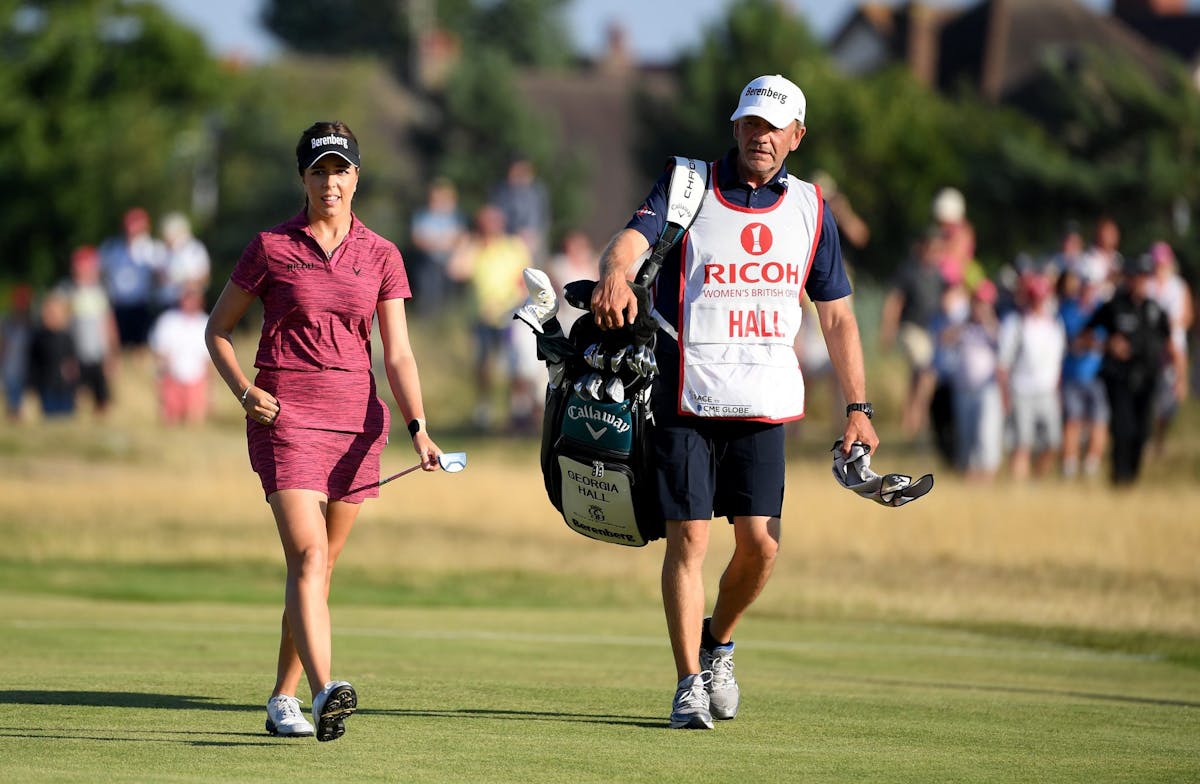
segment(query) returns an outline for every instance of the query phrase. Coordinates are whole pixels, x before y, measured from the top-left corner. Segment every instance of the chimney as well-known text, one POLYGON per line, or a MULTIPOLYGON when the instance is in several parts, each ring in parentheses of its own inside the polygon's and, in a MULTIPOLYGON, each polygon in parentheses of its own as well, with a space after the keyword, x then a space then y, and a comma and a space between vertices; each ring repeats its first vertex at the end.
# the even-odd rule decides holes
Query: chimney
POLYGON ((939 35, 940 29, 939 20, 933 9, 920 2, 911 2, 908 7, 908 35, 907 46, 909 69, 920 83, 929 86, 936 84, 939 49, 939 35))

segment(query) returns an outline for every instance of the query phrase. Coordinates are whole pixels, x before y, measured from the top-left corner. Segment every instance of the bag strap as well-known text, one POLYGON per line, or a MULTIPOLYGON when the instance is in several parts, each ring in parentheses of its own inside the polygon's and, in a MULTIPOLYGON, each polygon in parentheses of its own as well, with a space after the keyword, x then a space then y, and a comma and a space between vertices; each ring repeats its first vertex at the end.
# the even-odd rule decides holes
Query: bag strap
POLYGON ((635 284, 647 287, 652 284, 660 269, 667 252, 679 242, 695 221, 706 193, 709 174, 709 167, 706 161, 675 156, 668 191, 667 221, 648 259, 643 263, 634 279, 635 284))

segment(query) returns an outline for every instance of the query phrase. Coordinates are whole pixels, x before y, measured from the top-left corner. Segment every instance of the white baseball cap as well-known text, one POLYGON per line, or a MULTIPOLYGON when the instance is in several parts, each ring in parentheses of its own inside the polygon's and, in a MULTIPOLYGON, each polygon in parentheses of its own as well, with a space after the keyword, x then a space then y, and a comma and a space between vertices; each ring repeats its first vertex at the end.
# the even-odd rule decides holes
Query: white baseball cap
POLYGON ((798 86, 780 74, 761 76, 751 81, 742 91, 737 108, 729 119, 733 121, 748 115, 758 116, 777 128, 784 128, 794 120, 798 120, 800 124, 804 124, 806 104, 805 96, 798 86))

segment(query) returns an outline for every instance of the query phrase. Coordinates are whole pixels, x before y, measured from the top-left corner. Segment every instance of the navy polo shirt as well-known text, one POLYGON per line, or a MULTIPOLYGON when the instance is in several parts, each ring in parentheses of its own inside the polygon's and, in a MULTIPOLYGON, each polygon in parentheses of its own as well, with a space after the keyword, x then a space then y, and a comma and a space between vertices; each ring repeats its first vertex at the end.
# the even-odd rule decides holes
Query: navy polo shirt
MULTIPOLYGON (((805 291, 814 302, 840 299, 852 293, 842 257, 837 226, 831 210, 825 203, 822 213, 822 223, 811 270, 805 284, 805 291)), ((715 166, 716 182, 726 200, 734 205, 757 209, 772 207, 786 193, 788 186, 786 166, 782 167, 771 180, 759 188, 753 188, 739 178, 736 164, 737 148, 732 148, 715 166)), ((670 161, 646 198, 625 227, 641 233, 653 247, 666 223, 669 182, 674 163, 670 161)), ((655 309, 670 323, 678 327, 678 311, 681 258, 681 245, 676 245, 665 258, 655 286, 655 309)))

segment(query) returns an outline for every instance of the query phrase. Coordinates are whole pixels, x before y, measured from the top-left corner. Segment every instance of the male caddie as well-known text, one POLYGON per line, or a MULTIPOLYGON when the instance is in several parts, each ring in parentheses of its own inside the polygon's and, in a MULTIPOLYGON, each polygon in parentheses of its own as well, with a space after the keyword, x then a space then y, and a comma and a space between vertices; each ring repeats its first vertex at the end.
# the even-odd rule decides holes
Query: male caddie
MULTIPOLYGON (((879 442, 870 420, 859 331, 850 300, 851 291, 840 252, 837 226, 817 187, 788 174, 783 162, 805 137, 805 96, 793 82, 777 74, 756 78, 743 89, 731 118, 736 146, 711 166, 706 195, 695 223, 667 257, 654 286, 652 302, 660 328, 656 352, 661 375, 654 392, 656 482, 667 538, 662 575, 662 591, 669 635, 679 679, 670 717, 671 728, 713 728, 712 719, 734 719, 741 699, 733 671, 733 629, 768 581, 779 546, 785 470, 783 423, 804 415, 804 383, 793 347, 801 317, 801 296, 805 291, 814 302, 847 409, 843 450, 860 441, 874 451, 879 442), (711 617, 707 617, 702 570, 713 514, 724 516, 734 525, 735 551, 722 577, 711 617)), ((592 308, 597 324, 608 330, 634 321, 638 302, 626 281, 630 269, 657 239, 667 218, 667 178, 665 174, 601 256, 600 282, 593 295, 592 308)))

